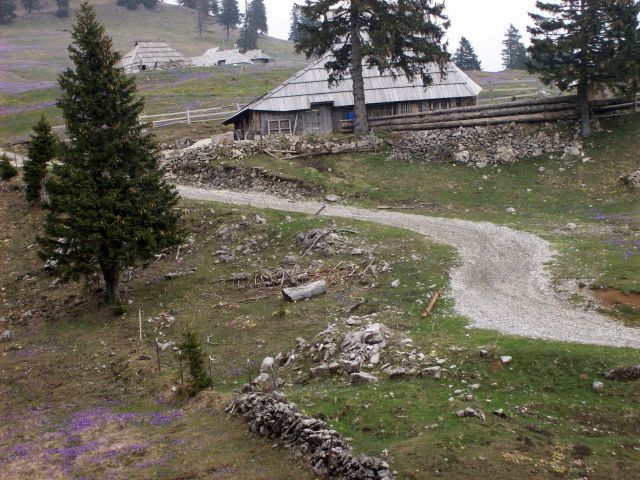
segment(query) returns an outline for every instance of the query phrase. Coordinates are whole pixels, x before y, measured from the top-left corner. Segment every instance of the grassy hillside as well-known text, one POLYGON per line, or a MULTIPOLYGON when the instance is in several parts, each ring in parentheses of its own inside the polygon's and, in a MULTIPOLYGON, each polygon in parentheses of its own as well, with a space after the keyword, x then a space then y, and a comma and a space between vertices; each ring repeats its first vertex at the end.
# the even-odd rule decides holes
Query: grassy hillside
MULTIPOLYGON (((11 25, 3 25, 0 30, 0 93, 13 93, 49 85, 54 82, 60 69, 68 65, 67 47, 70 42, 70 28, 75 19, 74 13, 67 19, 57 19, 50 7, 42 11, 29 14, 21 14, 11 25)), ((113 39, 115 47, 124 53, 131 49, 135 40, 165 40, 174 48, 189 56, 200 55, 210 47, 224 45, 232 47, 238 37, 238 31, 233 31, 229 42, 225 42, 225 33, 220 25, 210 25, 200 39, 198 35, 193 11, 182 7, 160 3, 153 11, 141 8, 133 12, 117 5, 114 0, 92 0, 99 18, 113 39)), ((290 42, 267 37, 259 39, 259 46, 280 61, 300 61, 302 57, 296 56, 290 42)), ((80 2, 76 0, 71 0, 71 10, 76 10, 80 2)), ((53 0, 46 0, 47 4, 53 4, 53 0)))

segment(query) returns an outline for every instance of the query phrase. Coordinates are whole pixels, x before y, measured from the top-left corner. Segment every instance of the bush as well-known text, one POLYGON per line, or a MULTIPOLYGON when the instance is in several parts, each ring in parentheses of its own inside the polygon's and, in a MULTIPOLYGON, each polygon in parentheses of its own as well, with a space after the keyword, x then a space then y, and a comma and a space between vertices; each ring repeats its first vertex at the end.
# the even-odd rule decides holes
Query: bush
POLYGON ((191 392, 193 395, 211 386, 212 382, 206 372, 204 358, 204 352, 196 333, 188 327, 183 334, 183 340, 179 347, 181 353, 186 359, 189 365, 189 371, 191 379, 191 392))
POLYGON ((4 153, 2 159, 0 163, 0 178, 5 181, 7 181, 17 176, 18 175, 18 171, 10 162, 8 157, 4 153))

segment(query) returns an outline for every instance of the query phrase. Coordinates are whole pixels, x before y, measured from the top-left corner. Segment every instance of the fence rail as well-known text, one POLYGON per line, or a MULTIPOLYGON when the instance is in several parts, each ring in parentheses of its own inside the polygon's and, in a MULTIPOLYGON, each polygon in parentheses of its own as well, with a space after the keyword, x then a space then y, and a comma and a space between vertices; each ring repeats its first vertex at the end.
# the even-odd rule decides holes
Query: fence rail
MULTIPOLYGON (((495 125, 509 123, 530 123, 574 119, 579 118, 579 105, 577 96, 561 96, 556 97, 532 100, 522 100, 498 104, 485 104, 468 107, 459 107, 450 109, 368 118, 370 128, 395 131, 412 130, 424 130, 495 125)), ((630 114, 636 112, 640 112, 640 94, 634 97, 593 101, 589 103, 594 118, 600 118, 630 114)), ((342 130, 348 132, 353 130, 353 121, 342 121, 342 130)))
POLYGON ((162 114, 144 115, 140 116, 140 122, 150 124, 152 128, 158 128, 178 124, 188 124, 211 121, 222 120, 238 112, 243 107, 239 103, 233 105, 229 105, 204 109, 187 110, 179 112, 174 112, 162 114))

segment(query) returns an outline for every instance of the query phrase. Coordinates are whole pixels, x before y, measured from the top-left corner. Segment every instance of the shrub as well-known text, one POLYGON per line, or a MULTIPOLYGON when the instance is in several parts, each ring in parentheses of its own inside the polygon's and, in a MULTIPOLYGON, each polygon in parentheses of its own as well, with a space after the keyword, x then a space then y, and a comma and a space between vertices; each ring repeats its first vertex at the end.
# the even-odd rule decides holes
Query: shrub
POLYGON ((196 332, 188 327, 183 333, 183 341, 179 346, 181 353, 186 359, 189 365, 189 371, 191 379, 191 393, 195 394, 211 386, 212 381, 207 375, 205 367, 204 357, 205 357, 204 351, 199 341, 196 332))
POLYGON ((7 181, 17 176, 18 175, 18 171, 10 162, 8 157, 3 153, 2 160, 0 163, 0 178, 5 181, 7 181))

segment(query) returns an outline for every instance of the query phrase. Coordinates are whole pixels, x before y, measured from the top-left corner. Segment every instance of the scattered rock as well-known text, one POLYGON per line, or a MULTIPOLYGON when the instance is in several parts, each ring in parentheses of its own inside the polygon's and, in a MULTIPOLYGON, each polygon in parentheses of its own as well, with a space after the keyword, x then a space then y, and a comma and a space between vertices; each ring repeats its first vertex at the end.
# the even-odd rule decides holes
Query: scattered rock
POLYGON ((365 250, 361 248, 353 248, 351 251, 351 255, 357 256, 366 254, 366 250, 365 250))
POLYGON ((328 202, 334 203, 339 201, 340 199, 340 197, 334 194, 330 194, 325 196, 325 200, 328 202))
POLYGON ((275 361, 273 357, 269 356, 268 356, 263 359, 263 360, 260 367, 260 373, 271 373, 274 367, 275 361))
POLYGON ((360 385, 370 383, 375 383, 379 382, 379 378, 371 374, 364 372, 355 372, 350 375, 350 379, 351 385, 360 385))
POLYGON ((574 223, 567 223, 564 228, 565 230, 570 231, 574 231, 577 229, 577 225, 574 223))
POLYGON ((600 381, 594 381, 592 384, 592 388, 596 393, 600 393, 603 392, 604 388, 604 383, 600 381))
POLYGON ((616 368, 610 370, 605 373, 605 377, 607 380, 626 381, 631 381, 640 380, 640 365, 634 365, 632 366, 627 366, 616 368))
POLYGON ((507 365, 511 363, 513 359, 511 356, 501 356, 500 358, 501 362, 503 365, 507 365))
POLYGON ((402 367, 396 367, 394 368, 390 368, 386 370, 386 372, 390 379, 403 379, 409 377, 411 374, 410 370, 407 369, 402 367))
POLYGON ((441 377, 441 372, 442 368, 439 366, 432 366, 434 367, 429 367, 422 370, 422 372, 423 376, 430 377, 436 379, 440 379, 441 377))
POLYGON ((399 279, 397 279, 391 282, 391 287, 393 288, 397 288, 399 287, 401 283, 399 279))
POLYGON ((293 266, 297 265, 301 262, 300 261, 298 257, 294 255, 287 255, 283 258, 282 262, 282 266, 293 266))
POLYGON ((632 173, 623 175, 619 178, 631 191, 636 192, 640 192, 640 170, 639 170, 632 173))
POLYGON ((13 334, 12 330, 5 330, 0 336, 0 342, 7 342, 13 340, 13 334))
POLYGON ((507 214, 514 214, 516 213, 516 209, 513 207, 507 207, 505 211, 506 211, 507 214))
POLYGON ((481 410, 468 407, 464 409, 457 412, 456 415, 459 417, 475 417, 480 419, 485 422, 485 415, 481 410))
POLYGON ((503 409, 497 409, 492 412, 493 415, 499 418, 505 419, 509 416, 505 413, 503 409))

